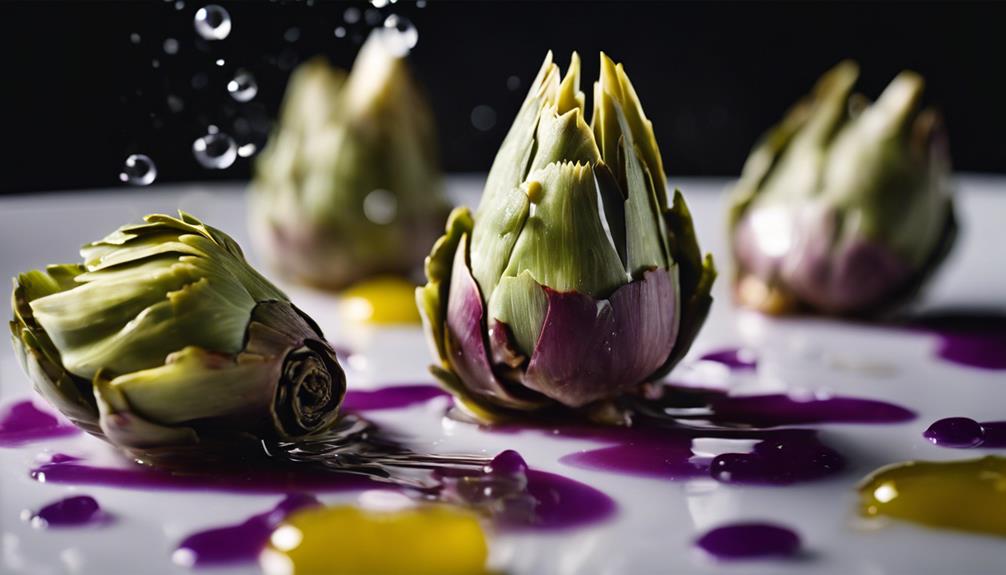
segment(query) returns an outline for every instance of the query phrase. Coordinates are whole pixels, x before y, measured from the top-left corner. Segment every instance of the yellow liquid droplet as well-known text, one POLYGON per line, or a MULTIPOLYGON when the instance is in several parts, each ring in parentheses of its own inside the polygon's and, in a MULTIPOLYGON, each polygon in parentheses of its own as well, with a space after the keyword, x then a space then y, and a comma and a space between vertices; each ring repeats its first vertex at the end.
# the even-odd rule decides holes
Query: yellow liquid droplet
POLYGON ((384 276, 358 283, 341 292, 343 310, 349 319, 363 323, 386 324, 415 324, 421 322, 415 299, 415 285, 404 279, 392 276, 384 276))
POLYGON ((273 532, 270 543, 259 559, 266 575, 344 574, 359 575, 405 573, 417 575, 487 575, 488 545, 477 516, 463 510, 445 506, 428 506, 396 511, 368 511, 355 507, 339 506, 310 509, 293 514, 273 532))
POLYGON ((866 516, 885 516, 914 522, 930 526, 1006 536, 1006 457, 989 456, 980 459, 948 462, 907 462, 882 468, 867 478, 860 486, 860 513, 866 516))

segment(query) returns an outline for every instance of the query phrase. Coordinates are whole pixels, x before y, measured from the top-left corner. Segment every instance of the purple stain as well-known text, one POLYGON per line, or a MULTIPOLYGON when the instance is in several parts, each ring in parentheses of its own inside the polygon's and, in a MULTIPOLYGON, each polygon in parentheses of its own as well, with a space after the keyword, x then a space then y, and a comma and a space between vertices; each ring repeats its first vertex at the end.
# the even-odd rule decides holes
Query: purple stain
POLYGON ((16 446, 33 441, 67 436, 79 433, 79 429, 72 425, 62 421, 58 417, 39 409, 29 400, 24 400, 13 404, 0 411, 0 446, 16 446))
POLYGON ((48 462, 53 463, 64 463, 78 461, 82 459, 79 457, 62 453, 54 453, 48 457, 48 462))
POLYGON ((321 505, 313 495, 299 494, 289 494, 271 510, 253 516, 238 524, 214 528, 194 533, 184 538, 177 546, 173 556, 174 562, 185 566, 202 567, 255 561, 269 539, 274 529, 289 515, 301 509, 321 505))
POLYGON ((709 472, 715 480, 726 483, 785 485, 821 479, 838 473, 845 467, 845 460, 837 451, 823 444, 812 430, 793 429, 773 432, 771 436, 756 444, 750 453, 726 453, 716 456, 709 465, 709 472))
POLYGON ((758 362, 757 357, 752 350, 741 348, 725 348, 706 353, 698 359, 702 361, 708 361, 718 363, 736 371, 753 370, 757 369, 758 362))
POLYGON ((503 522, 504 526, 516 530, 528 529, 545 530, 558 530, 574 528, 602 521, 613 516, 617 508, 615 502, 608 495, 588 485, 560 475, 542 471, 531 469, 527 471, 527 491, 535 503, 532 518, 529 523, 511 523, 503 522))
POLYGON ((932 443, 939 446, 954 448, 972 448, 976 447, 989 448, 1006 448, 1006 421, 1000 421, 978 422, 972 419, 964 417, 953 417, 937 420, 922 435, 932 443))
POLYGON ((914 320, 910 327, 926 331, 938 337, 935 353, 939 358, 951 363, 984 370, 1006 370, 1006 315, 998 311, 979 311, 973 312, 955 312, 932 315, 914 320))
POLYGON ((404 408, 414 405, 424 403, 438 397, 449 397, 449 393, 434 385, 413 385, 390 386, 374 390, 352 390, 347 392, 342 404, 341 409, 346 412, 357 412, 404 408))
POLYGON ((768 523, 749 522, 724 525, 710 530, 697 539, 695 545, 716 559, 725 560, 753 559, 775 557, 794 557, 800 552, 801 542, 796 532, 784 526, 768 523))
POLYGON ((111 518, 102 511, 98 503, 93 497, 85 495, 78 495, 59 500, 43 507, 31 516, 30 520, 33 525, 39 527, 68 527, 107 522, 111 518))
POLYGON ((560 461, 566 464, 585 469, 623 473, 631 475, 676 480, 707 476, 709 461, 696 458, 691 449, 691 436, 667 434, 650 438, 644 437, 615 445, 571 454, 563 457, 560 461))
POLYGON ((910 421, 916 417, 915 413, 903 407, 882 401, 841 396, 803 400, 782 394, 749 396, 733 396, 721 395, 710 400, 710 407, 713 413, 711 419, 717 422, 743 424, 760 427, 831 423, 887 424, 910 421))
POLYGON ((364 476, 335 472, 322 468, 281 464, 274 462, 259 463, 242 467, 215 467, 211 470, 170 470, 133 464, 128 467, 100 467, 83 464, 76 460, 58 461, 54 460, 31 470, 31 477, 40 482, 79 485, 95 485, 142 489, 222 491, 249 493, 281 493, 299 490, 324 491, 347 491, 380 488, 389 484, 376 483, 364 476))

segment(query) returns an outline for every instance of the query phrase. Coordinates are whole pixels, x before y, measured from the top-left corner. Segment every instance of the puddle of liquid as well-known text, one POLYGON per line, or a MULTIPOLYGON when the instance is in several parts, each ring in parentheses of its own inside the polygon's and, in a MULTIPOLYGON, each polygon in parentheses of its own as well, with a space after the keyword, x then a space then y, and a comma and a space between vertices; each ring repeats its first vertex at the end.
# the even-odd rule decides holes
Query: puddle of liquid
POLYGON ((29 400, 25 400, 10 405, 0 410, 0 447, 9 446, 17 446, 34 441, 63 437, 79 434, 80 430, 71 424, 60 419, 56 416, 39 409, 29 400))
POLYGON ((781 525, 759 522, 749 522, 724 525, 710 530, 696 540, 696 546, 714 558, 720 560, 735 560, 780 557, 792 557, 799 554, 801 547, 800 538, 796 532, 781 525))
POLYGON ((76 495, 59 500, 44 506, 34 513, 27 512, 25 516, 35 528, 68 527, 79 527, 89 525, 97 525, 109 523, 112 517, 104 512, 98 503, 93 497, 86 495, 76 495))

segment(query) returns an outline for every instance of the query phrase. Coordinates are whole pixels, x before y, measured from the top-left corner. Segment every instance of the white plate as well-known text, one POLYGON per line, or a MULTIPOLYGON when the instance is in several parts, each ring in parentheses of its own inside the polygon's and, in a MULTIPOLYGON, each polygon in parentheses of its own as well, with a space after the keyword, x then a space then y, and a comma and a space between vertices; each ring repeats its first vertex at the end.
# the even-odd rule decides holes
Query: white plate
MULTIPOLYGON (((628 574, 667 573, 994 573, 1006 570, 1003 540, 895 523, 879 528, 865 526, 855 515, 855 483, 879 465, 916 458, 942 460, 976 457, 990 451, 941 449, 925 442, 920 434, 933 420, 957 414, 981 420, 1006 419, 1006 372, 981 371, 935 360, 933 336, 818 320, 775 321, 733 309, 727 294, 729 271, 725 249, 723 180, 684 180, 673 182, 687 193, 704 249, 714 252, 721 270, 714 310, 684 366, 706 350, 743 344, 763 351, 758 375, 741 379, 744 393, 777 390, 821 391, 890 401, 919 413, 917 420, 893 426, 824 425, 823 439, 850 459, 846 471, 830 479, 787 487, 740 487, 703 480, 673 482, 576 469, 558 462, 561 456, 596 445, 588 440, 547 438, 539 434, 495 435, 440 418, 443 406, 436 404, 374 414, 374 419, 415 433, 419 443, 441 450, 492 454, 507 448, 517 449, 532 466, 581 480, 613 496, 620 508, 614 520, 570 532, 495 536, 492 542, 492 563, 510 573, 628 574), (740 519, 768 519, 797 529, 809 554, 801 560, 716 564, 694 551, 693 538, 713 526, 740 519)), ((108 447, 91 437, 80 436, 0 449, 0 571, 7 573, 173 573, 187 571, 170 560, 176 542, 199 529, 236 522, 273 506, 280 497, 209 492, 147 491, 38 483, 27 475, 40 453, 56 451, 95 456, 107 455, 108 447), (37 530, 20 518, 21 510, 33 509, 71 493, 92 494, 118 521, 97 529, 37 530)), ((0 277, 59 261, 76 261, 76 247, 146 213, 183 208, 233 235, 243 246, 250 246, 244 223, 243 185, 195 185, 0 198, 0 277)), ((1006 210, 1006 179, 969 177, 959 179, 959 207, 963 230, 957 249, 928 292, 924 307, 1006 308, 1006 268, 1001 247, 1006 210)), ((430 359, 418 329, 345 329, 338 320, 334 299, 319 293, 284 285, 296 303, 314 317, 332 339, 349 344, 366 359, 349 365, 350 386, 365 388, 402 383, 433 383, 425 368, 430 359)), ((7 345, 0 347, 0 400, 5 404, 30 396, 30 388, 7 345)), ((473 203, 481 187, 481 177, 452 177, 449 190, 458 200, 473 203)), ((323 501, 355 501, 359 494, 322 494, 323 501)), ((213 570, 217 573, 258 573, 257 565, 213 570)))

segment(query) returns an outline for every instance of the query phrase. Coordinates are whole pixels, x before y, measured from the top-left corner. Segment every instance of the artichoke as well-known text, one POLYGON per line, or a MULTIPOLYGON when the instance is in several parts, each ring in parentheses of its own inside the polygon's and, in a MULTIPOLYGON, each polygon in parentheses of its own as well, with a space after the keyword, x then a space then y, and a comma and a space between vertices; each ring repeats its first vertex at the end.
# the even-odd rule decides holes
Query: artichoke
POLYGON ((128 451, 230 445, 237 439, 296 438, 327 429, 334 423, 345 389, 345 377, 334 352, 315 323, 292 304, 285 295, 247 264, 238 245, 227 235, 182 212, 178 219, 164 215, 148 215, 144 224, 130 225, 80 249, 84 264, 63 264, 24 273, 14 279, 11 329, 15 351, 38 393, 78 426, 128 451))
POLYGON ((949 162, 946 141, 939 114, 920 105, 924 82, 920 76, 910 71, 898 74, 874 104, 852 91, 859 72, 855 63, 845 61, 821 77, 812 94, 789 111, 780 124, 767 133, 748 158, 734 191, 730 220, 732 252, 736 261, 735 288, 739 303, 771 313, 813 310, 834 314, 859 315, 879 312, 913 296, 949 252, 957 231, 948 180, 949 162))
POLYGON ((437 236, 449 208, 441 193, 441 176, 437 167, 435 135, 430 111, 410 75, 405 61, 390 48, 380 29, 365 42, 348 77, 319 58, 307 62, 292 74, 277 130, 258 159, 251 191, 250 220, 256 247, 272 267, 291 280, 335 290, 360 279, 386 273, 403 274, 419 270, 423 258, 437 236))
POLYGON ((708 314, 715 271, 711 256, 702 257, 685 200, 678 191, 668 207, 664 170, 651 125, 623 68, 602 54, 600 79, 594 86, 594 109, 590 126, 585 121, 584 94, 579 91, 580 62, 575 52, 564 78, 549 53, 494 161, 477 212, 456 208, 426 262, 427 285, 417 289, 417 302, 438 363, 431 370, 473 415, 484 419, 549 408, 572 409, 595 419, 607 417, 616 398, 664 375, 687 351, 708 314))

